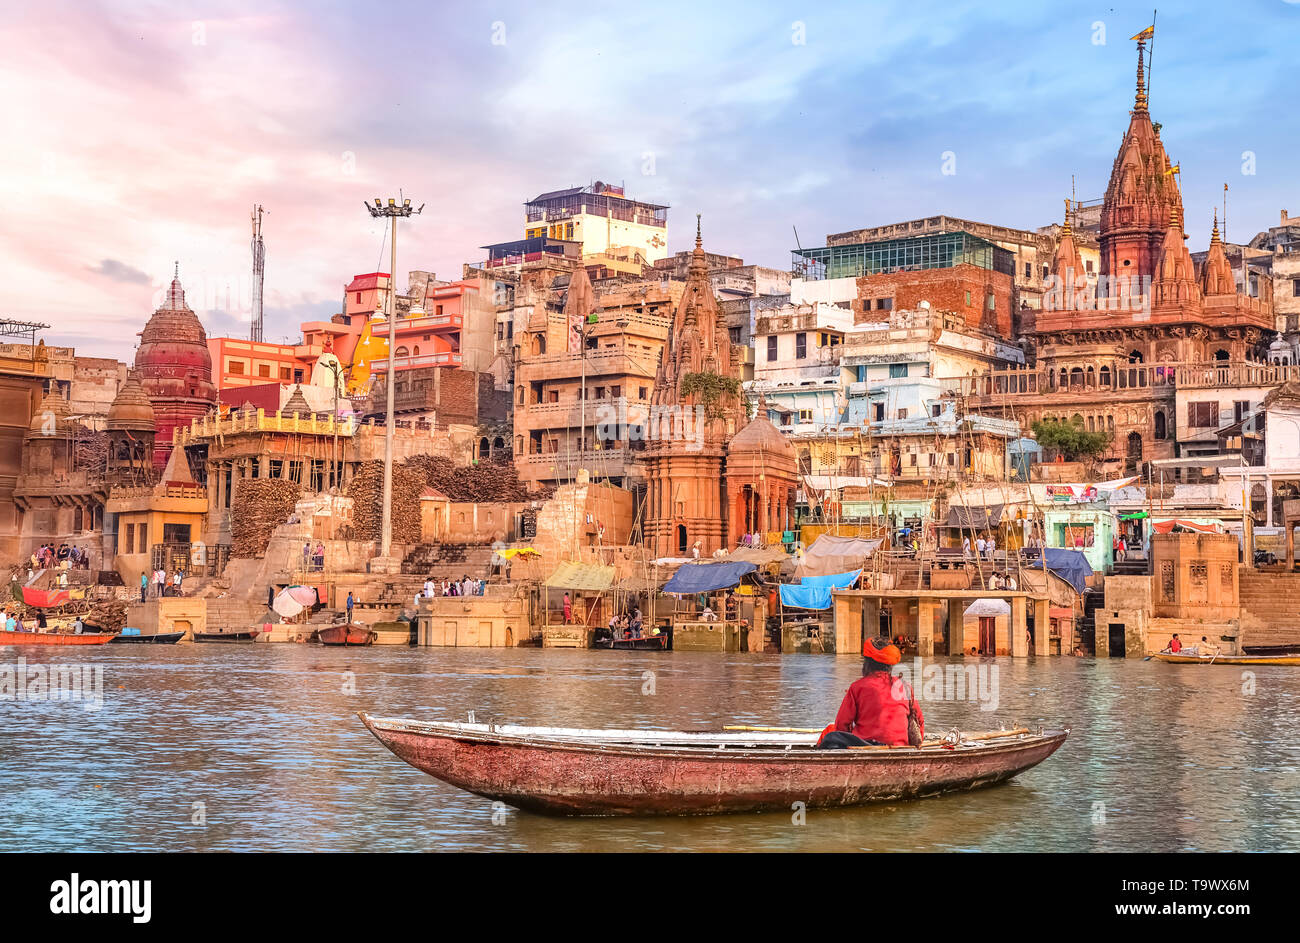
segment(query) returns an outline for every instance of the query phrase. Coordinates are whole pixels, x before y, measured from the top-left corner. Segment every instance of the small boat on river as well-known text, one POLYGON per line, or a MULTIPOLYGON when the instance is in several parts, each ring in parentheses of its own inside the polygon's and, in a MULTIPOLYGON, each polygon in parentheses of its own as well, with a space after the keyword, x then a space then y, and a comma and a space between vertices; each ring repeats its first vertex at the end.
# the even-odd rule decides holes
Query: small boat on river
POLYGON ((321 644, 328 646, 368 646, 374 643, 378 634, 362 624, 353 622, 334 625, 321 629, 317 632, 317 638, 321 644))
POLYGON ((0 631, 0 646, 17 645, 54 645, 58 646, 75 645, 99 645, 108 643, 115 638, 115 633, 85 633, 79 634, 56 632, 30 632, 0 631))
POLYGON ((254 642, 262 631, 260 627, 236 628, 227 629, 219 628, 210 628, 204 632, 195 631, 192 638, 196 642, 254 642))
POLYGON ((1063 744, 1069 731, 999 731, 928 741, 920 747, 865 747, 849 749, 815 749, 817 734, 800 732, 688 732, 559 728, 420 721, 375 717, 363 712, 358 715, 375 737, 401 759, 449 785, 526 810, 554 815, 687 815, 790 810, 795 801, 812 808, 848 807, 877 801, 917 798, 999 784, 1045 760, 1063 744))
POLYGON ((618 650, 668 651, 668 637, 666 633, 655 636, 644 636, 636 638, 606 638, 598 639, 593 643, 593 647, 598 648, 618 650))
POLYGON ((148 634, 142 633, 137 629, 126 628, 112 638, 112 643, 131 644, 177 644, 186 633, 182 632, 156 633, 148 634))
POLYGON ((1152 658, 1172 664, 1205 664, 1249 666, 1259 666, 1276 665, 1291 666, 1300 665, 1300 654, 1237 655, 1219 654, 1197 655, 1199 654, 1175 653, 1165 651, 1152 654, 1152 658))

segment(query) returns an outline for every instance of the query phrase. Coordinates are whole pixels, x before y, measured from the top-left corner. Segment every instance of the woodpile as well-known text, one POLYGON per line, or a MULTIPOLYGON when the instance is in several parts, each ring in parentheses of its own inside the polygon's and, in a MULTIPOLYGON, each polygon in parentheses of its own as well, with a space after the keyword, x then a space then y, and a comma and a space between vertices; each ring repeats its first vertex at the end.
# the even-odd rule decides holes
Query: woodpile
POLYGON ((449 459, 440 456, 419 455, 408 458, 405 464, 421 478, 424 484, 432 487, 454 502, 522 502, 538 497, 528 494, 526 487, 518 478, 512 462, 484 462, 469 466, 458 466, 449 459))
MULTIPOLYGON (((383 463, 378 460, 364 463, 348 484, 347 496, 353 499, 352 539, 380 541, 382 536, 383 478, 383 463)), ((392 518, 392 540, 396 543, 418 544, 421 538, 421 519, 420 500, 425 484, 421 476, 407 465, 395 465, 393 471, 392 518)))
POLYGON ((231 556, 242 558, 250 558, 264 555, 274 529, 288 520, 301 496, 301 485, 290 480, 275 478, 241 480, 233 498, 231 509, 231 556))
POLYGON ((120 631, 127 623, 127 602, 115 599, 109 599, 94 603, 83 617, 83 622, 104 631, 113 632, 120 631))

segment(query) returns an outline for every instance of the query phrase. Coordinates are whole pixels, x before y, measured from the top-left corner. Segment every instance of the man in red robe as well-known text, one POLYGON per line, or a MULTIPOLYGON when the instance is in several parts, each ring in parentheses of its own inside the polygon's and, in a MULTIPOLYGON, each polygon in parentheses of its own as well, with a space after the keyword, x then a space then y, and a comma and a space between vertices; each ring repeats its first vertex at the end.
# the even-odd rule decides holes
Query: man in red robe
POLYGON ((847 691, 834 723, 826 728, 818 742, 820 748, 842 748, 861 745, 880 745, 909 746, 908 725, 909 712, 915 716, 922 736, 924 732, 924 718, 913 692, 903 679, 892 675, 891 669, 901 658, 900 649, 884 636, 866 640, 863 645, 863 676, 852 684, 847 691))

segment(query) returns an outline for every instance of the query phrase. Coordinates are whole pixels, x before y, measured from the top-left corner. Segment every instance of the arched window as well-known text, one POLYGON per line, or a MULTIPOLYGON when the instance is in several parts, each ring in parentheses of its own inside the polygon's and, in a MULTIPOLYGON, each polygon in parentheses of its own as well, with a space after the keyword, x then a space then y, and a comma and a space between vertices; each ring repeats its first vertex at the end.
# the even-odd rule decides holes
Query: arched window
POLYGON ((1082 386, 1084 379, 1084 374, 1081 368, 1076 367, 1071 369, 1069 376, 1069 387, 1074 388, 1082 386))
POLYGON ((523 385, 517 388, 517 405, 524 405, 525 399, 524 400, 525 394, 523 385))
POLYGON ((409 356, 409 351, 407 347, 403 346, 399 346, 394 353, 395 358, 401 358, 409 356))
POLYGON ((1228 350, 1220 348, 1215 350, 1213 356, 1215 361, 1220 362, 1226 362, 1231 358, 1228 350))
POLYGON ((1089 388, 1096 386, 1094 369, 1091 365, 1086 368, 1086 379, 1087 385, 1089 388))
POLYGON ((545 335, 541 334, 534 335, 533 344, 533 353, 536 355, 544 355, 546 352, 546 340, 545 335))
POLYGON ((1109 387, 1111 384, 1111 372, 1109 366, 1101 366, 1099 373, 1099 382, 1102 387, 1109 387))
POLYGON ((1140 364, 1144 362, 1144 358, 1142 354, 1139 350, 1135 349, 1130 351, 1128 359, 1130 364, 1140 364))
POLYGON ((1163 411, 1157 410, 1154 416, 1154 439, 1163 441, 1166 437, 1166 419, 1163 411))
POLYGON ((489 440, 485 437, 480 439, 478 447, 478 457, 480 461, 485 460, 490 456, 490 445, 489 440))
POLYGON ((414 356, 418 356, 420 351, 419 347, 417 344, 413 349, 413 354, 414 356))
POLYGON ((1087 418, 1086 423, 1088 432, 1095 432, 1096 430, 1093 416, 1089 415, 1087 418))

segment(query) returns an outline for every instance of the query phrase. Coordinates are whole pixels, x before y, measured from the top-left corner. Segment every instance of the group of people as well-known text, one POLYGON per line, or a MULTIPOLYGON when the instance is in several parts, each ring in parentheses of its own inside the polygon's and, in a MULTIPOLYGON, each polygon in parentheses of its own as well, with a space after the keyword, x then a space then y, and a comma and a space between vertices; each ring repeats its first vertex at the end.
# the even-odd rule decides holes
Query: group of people
MULTIPOLYGON (((634 605, 631 610, 614 614, 610 619, 608 625, 608 637, 615 639, 639 639, 643 637, 643 629, 644 621, 640 608, 634 605)), ((652 627, 650 631, 651 635, 658 634, 658 628, 652 627)), ((598 637, 605 635, 598 632, 598 637)))
POLYGON ((30 556, 29 563, 31 571, 56 567, 78 569, 89 569, 89 552, 77 546, 60 543, 57 548, 50 542, 34 550, 30 556))
POLYGON ((1128 548, 1126 538, 1121 534, 1117 533, 1113 538, 1113 546, 1114 560, 1117 562, 1122 562, 1126 560, 1128 548))
POLYGON ((973 546, 969 536, 963 537, 962 549, 964 558, 969 559, 977 559, 992 560, 997 549, 996 540, 991 534, 986 538, 982 533, 977 538, 973 546))
POLYGON ((1205 656, 1212 656, 1222 653, 1222 649, 1219 645, 1209 642, 1206 636, 1202 636, 1198 644, 1185 649, 1178 633, 1173 633, 1169 645, 1166 651, 1172 654, 1181 654, 1205 656))
POLYGON ((988 588, 991 590, 999 590, 1016 591, 1018 587, 1015 577, 1009 572, 999 571, 995 571, 990 576, 988 580, 988 588))
POLYGON ((308 541, 304 543, 302 552, 304 569, 311 571, 324 571, 325 550, 322 542, 318 541, 313 549, 312 542, 308 541))
POLYGON ((142 572, 140 579, 140 601, 144 602, 149 598, 152 586, 152 594, 155 599, 166 595, 175 596, 183 595, 184 572, 178 566, 169 577, 165 569, 159 568, 150 572, 142 572))
POLYGON ((448 581, 444 579, 436 583, 430 575, 424 583, 422 591, 415 597, 415 603, 418 608, 420 598, 429 598, 437 596, 449 597, 470 596, 482 596, 485 592, 485 581, 472 579, 467 575, 463 575, 461 579, 448 581))

